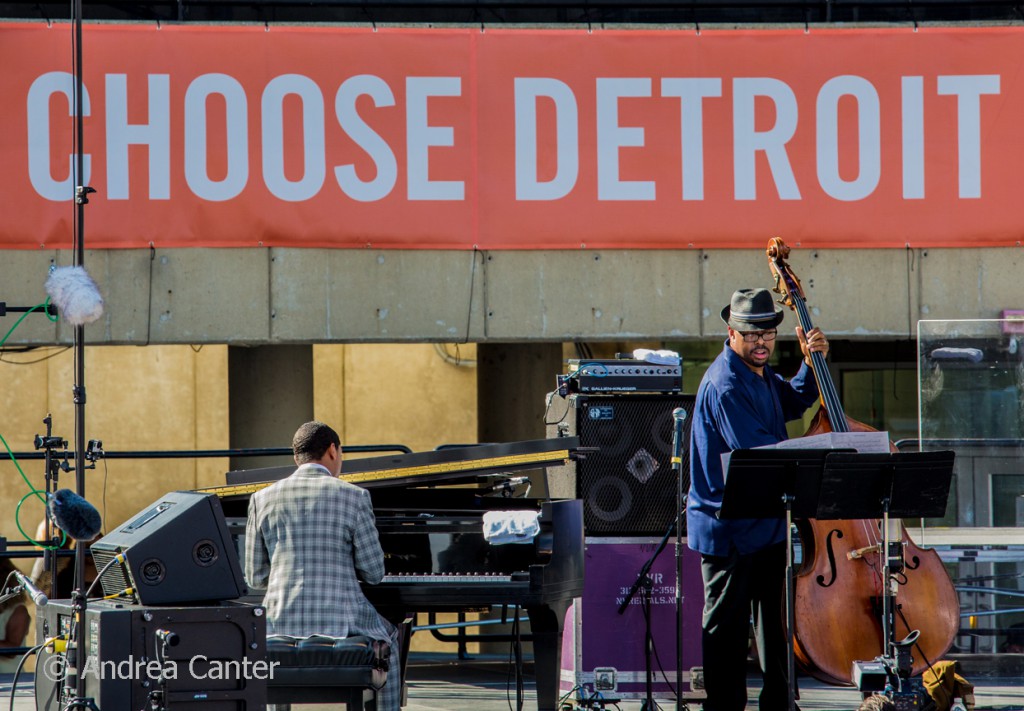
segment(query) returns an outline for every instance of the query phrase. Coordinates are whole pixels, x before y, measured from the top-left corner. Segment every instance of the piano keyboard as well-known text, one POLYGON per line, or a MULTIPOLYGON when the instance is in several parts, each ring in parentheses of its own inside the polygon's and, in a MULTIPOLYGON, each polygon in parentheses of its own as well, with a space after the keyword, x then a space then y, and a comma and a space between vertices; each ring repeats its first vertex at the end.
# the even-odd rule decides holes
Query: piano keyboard
POLYGON ((458 573, 444 573, 440 574, 387 574, 382 578, 382 583, 404 583, 427 584, 435 583, 456 584, 480 584, 507 583, 515 579, 513 575, 505 574, 471 573, 464 574, 458 573))

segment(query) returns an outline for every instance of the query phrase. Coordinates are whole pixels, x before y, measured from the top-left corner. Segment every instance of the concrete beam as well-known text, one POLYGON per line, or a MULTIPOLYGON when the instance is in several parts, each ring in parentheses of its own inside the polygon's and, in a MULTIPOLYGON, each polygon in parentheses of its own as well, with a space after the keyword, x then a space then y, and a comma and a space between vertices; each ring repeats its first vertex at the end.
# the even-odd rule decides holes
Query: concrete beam
MULTIPOLYGON (((703 339, 721 332, 719 312, 735 288, 773 284, 762 250, 632 250, 522 251, 258 249, 87 250, 86 266, 103 291, 107 308, 101 320, 85 329, 88 344, 224 343, 234 345, 349 342, 539 342, 703 339)), ((1022 308, 1018 278, 1024 258, 1018 249, 813 250, 794 245, 789 264, 802 281, 813 321, 834 336, 864 340, 913 336, 918 319, 997 319, 1003 309, 1022 308)), ((70 251, 5 251, 0 262, 0 299, 12 305, 34 305, 46 299, 44 284, 50 264, 72 264, 70 251)), ((7 345, 43 345, 72 342, 73 330, 33 314, 11 335, 7 345)), ((10 315, 0 323, 4 333, 15 322, 10 315)))
POLYGON ((284 249, 270 250, 271 270, 271 340, 278 342, 381 342, 414 341, 452 342, 482 340, 483 253, 464 251, 325 250, 284 249))

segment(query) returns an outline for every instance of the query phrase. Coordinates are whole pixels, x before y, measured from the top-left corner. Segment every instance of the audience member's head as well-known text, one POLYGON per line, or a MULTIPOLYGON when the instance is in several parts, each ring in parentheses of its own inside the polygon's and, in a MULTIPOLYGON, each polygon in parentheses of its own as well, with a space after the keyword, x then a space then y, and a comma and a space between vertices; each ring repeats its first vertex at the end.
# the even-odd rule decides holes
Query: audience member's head
MULTIPOLYGON (((35 585, 52 598, 69 598, 76 585, 75 572, 75 557, 70 555, 59 555, 51 562, 52 570, 46 570, 46 560, 42 557, 35 558, 29 577, 35 585)), ((55 542, 61 552, 74 550, 77 543, 76 539, 66 535, 51 520, 50 525, 54 539, 45 542, 55 542)), ((87 545, 85 557, 85 582, 90 583, 95 579, 97 572, 91 553, 87 545)), ((40 543, 46 541, 46 529, 48 520, 44 518, 38 525, 35 540, 40 543)), ((102 537, 104 533, 100 532, 92 540, 83 542, 88 544, 102 537)))
MULTIPOLYGON (((0 628, 0 648, 23 647, 31 621, 28 610, 29 600, 23 590, 22 593, 0 603, 0 616, 4 621, 0 628)), ((22 658, 14 655, 0 655, 0 674, 16 672, 22 658)), ((0 556, 0 580, 6 582, 11 573, 16 569, 10 558, 0 556)), ((18 581, 11 576, 11 587, 18 585, 18 581)), ((1 583, 0 587, 7 587, 1 583)))
MULTIPOLYGON (((10 558, 4 557, 0 557, 0 589, 8 587, 13 587, 19 584, 17 580, 10 576, 10 575, 16 568, 10 558)), ((14 607, 19 604, 26 604, 28 599, 23 590, 21 594, 0 603, 0 612, 8 609, 14 607)), ((1 635, 3 630, 0 630, 1 635)))

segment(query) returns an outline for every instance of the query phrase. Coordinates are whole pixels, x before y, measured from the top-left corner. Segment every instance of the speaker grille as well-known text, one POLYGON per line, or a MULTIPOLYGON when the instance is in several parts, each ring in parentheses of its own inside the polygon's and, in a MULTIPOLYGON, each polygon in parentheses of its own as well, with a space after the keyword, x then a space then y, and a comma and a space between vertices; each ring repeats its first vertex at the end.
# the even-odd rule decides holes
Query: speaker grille
POLYGON ((101 578, 101 586, 105 596, 120 596, 128 589, 132 587, 125 563, 111 564, 109 568, 107 566, 120 551, 116 550, 109 550, 98 547, 94 544, 90 549, 95 564, 98 570, 105 570, 101 578))
POLYGON ((682 449, 682 487, 684 494, 689 486, 689 435, 694 395, 633 395, 599 396, 576 395, 574 411, 576 432, 582 447, 596 447, 600 449, 577 463, 577 492, 584 502, 584 525, 587 535, 627 536, 644 535, 662 535, 675 520, 679 480, 671 464, 674 408, 682 408, 685 412, 682 449))

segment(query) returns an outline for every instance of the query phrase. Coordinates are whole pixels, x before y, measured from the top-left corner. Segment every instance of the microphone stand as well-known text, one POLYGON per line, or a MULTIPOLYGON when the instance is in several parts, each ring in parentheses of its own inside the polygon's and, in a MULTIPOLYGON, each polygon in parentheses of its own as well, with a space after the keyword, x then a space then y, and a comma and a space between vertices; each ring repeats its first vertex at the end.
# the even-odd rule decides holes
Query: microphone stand
POLYGON ((618 614, 622 616, 639 590, 643 590, 641 601, 645 622, 645 657, 646 685, 645 702, 641 707, 641 711, 655 711, 656 707, 653 698, 653 675, 652 664, 653 636, 651 624, 651 592, 653 585, 649 572, 653 564, 664 549, 676 524, 674 520, 667 529, 658 546, 652 555, 641 568, 635 581, 623 601, 618 608, 618 614))
MULTIPOLYGON (((74 83, 74 119, 75 163, 74 173, 75 227, 73 236, 75 256, 75 266, 84 267, 85 248, 84 225, 85 206, 88 202, 88 194, 96 190, 85 185, 84 165, 83 126, 82 0, 72 0, 74 83)), ((63 711, 75 708, 97 709, 94 700, 86 697, 86 680, 83 671, 87 656, 83 641, 87 603, 86 599, 85 570, 86 542, 76 539, 75 554, 75 588, 72 594, 74 641, 75 696, 63 711)), ((86 466, 85 413, 86 398, 85 377, 85 347, 84 324, 74 326, 74 348, 75 374, 73 392, 75 419, 75 465, 76 493, 84 499, 86 466)))
POLYGON ((688 413, 682 408, 674 408, 673 413, 673 432, 671 464, 677 475, 677 505, 675 553, 676 558, 675 599, 676 663, 676 711, 687 707, 682 700, 682 671, 683 667, 682 650, 682 605, 683 557, 684 553, 683 536, 685 510, 688 496, 684 492, 683 478, 684 474, 682 466, 683 425, 688 413))

